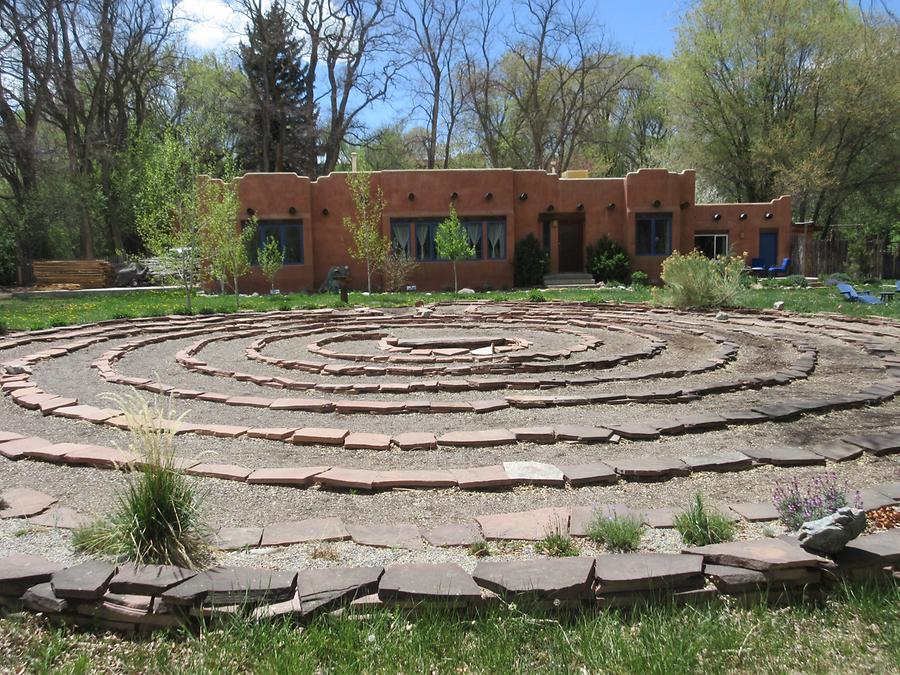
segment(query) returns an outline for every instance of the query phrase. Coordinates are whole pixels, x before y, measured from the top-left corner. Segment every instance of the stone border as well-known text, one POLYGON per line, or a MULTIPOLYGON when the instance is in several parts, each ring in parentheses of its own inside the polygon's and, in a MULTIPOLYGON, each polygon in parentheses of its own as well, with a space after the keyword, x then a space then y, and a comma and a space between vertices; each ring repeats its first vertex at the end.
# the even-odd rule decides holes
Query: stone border
POLYGON ((484 608, 504 600, 567 610, 577 607, 624 608, 656 602, 710 601, 724 597, 753 602, 761 598, 775 603, 794 597, 819 597, 842 580, 900 579, 900 528, 857 537, 839 554, 829 559, 808 553, 789 538, 735 542, 685 549, 681 554, 611 554, 587 557, 478 562, 471 575, 453 563, 330 568, 282 571, 240 567, 215 567, 203 572, 159 565, 116 564, 95 560, 67 568, 39 556, 16 554, 0 559, 0 606, 12 611, 28 610, 42 613, 54 621, 122 632, 148 631, 175 626, 197 627, 204 620, 228 617, 239 611, 251 611, 256 618, 274 617, 307 618, 322 612, 344 609, 366 612, 380 606, 420 607, 428 604, 454 608, 484 608))

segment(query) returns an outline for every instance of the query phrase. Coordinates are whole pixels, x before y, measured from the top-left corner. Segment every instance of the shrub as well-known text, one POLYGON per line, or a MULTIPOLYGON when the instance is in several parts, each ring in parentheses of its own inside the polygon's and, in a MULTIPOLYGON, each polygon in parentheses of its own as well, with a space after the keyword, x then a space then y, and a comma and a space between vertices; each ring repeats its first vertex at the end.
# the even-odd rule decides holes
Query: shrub
POLYGON ((131 450, 139 454, 141 467, 128 474, 127 486, 120 496, 117 511, 75 531, 72 542, 75 548, 91 553, 121 556, 138 563, 170 564, 194 568, 205 564, 211 559, 210 532, 200 517, 200 498, 185 476, 175 468, 173 444, 174 422, 178 421, 169 410, 161 410, 136 395, 127 399, 115 399, 120 402, 133 435, 131 450))
POLYGON ((549 257, 533 234, 530 234, 517 243, 514 252, 514 285, 518 287, 525 287, 542 285, 544 275, 549 261, 549 257))
POLYGON ((0 336, 7 335, 9 331, 8 325, 5 320, 0 319, 0 336))
POLYGON ((703 546, 731 540, 735 532, 735 525, 733 521, 723 514, 708 509, 701 495, 697 493, 691 506, 686 510, 675 517, 674 522, 675 529, 680 533, 686 545, 703 546))
POLYGON ((836 285, 840 283, 852 283, 852 278, 848 274, 842 273, 832 273, 825 278, 824 283, 827 286, 832 286, 836 285))
POLYGON ((642 519, 633 515, 615 516, 598 513, 588 526, 587 535, 590 539, 605 546, 609 549, 617 551, 632 551, 638 548, 644 527, 642 519))
POLYGON ((586 251, 587 269, 593 276, 595 281, 602 281, 607 282, 614 281, 623 283, 629 279, 630 267, 630 260, 623 247, 605 235, 592 246, 588 246, 586 251))
POLYGON ((572 557, 576 556, 580 553, 570 537, 559 532, 555 532, 549 534, 535 544, 535 550, 539 553, 552 557, 572 557))
POLYGON ((382 273, 385 290, 389 292, 394 292, 404 290, 412 275, 418 267, 418 263, 404 252, 392 249, 385 258, 382 268, 382 273))
POLYGON ((630 279, 630 285, 637 287, 645 287, 650 285, 650 281, 649 277, 646 272, 639 270, 632 272, 630 279))
POLYGON ((274 290, 276 277, 284 265, 285 255, 280 243, 274 236, 268 236, 262 247, 257 250, 257 259, 262 273, 269 282, 270 286, 270 293, 274 290))
MULTIPOLYGON (((817 519, 832 514, 840 508, 849 505, 848 486, 838 481, 836 474, 828 472, 816 476, 806 483, 802 484, 795 478, 786 483, 776 483, 773 493, 774 506, 779 512, 781 521, 791 530, 797 530, 804 522, 817 519)), ((858 509, 861 504, 859 493, 856 493, 854 504, 858 509)))
POLYGON ((546 302, 547 300, 546 296, 539 290, 533 289, 528 294, 527 299, 532 302, 546 302))
POLYGON ((790 275, 785 277, 780 280, 780 285, 784 286, 807 287, 808 283, 804 275, 794 274, 796 275, 790 275))
POLYGON ((469 554, 475 557, 487 557, 491 555, 491 551, 487 542, 484 539, 475 541, 469 545, 468 550, 469 554))
POLYGON ((679 308, 711 308, 731 304, 741 288, 741 279, 743 275, 743 258, 736 256, 724 256, 711 260, 696 250, 686 255, 675 252, 663 261, 661 275, 664 285, 657 295, 664 304, 679 308))

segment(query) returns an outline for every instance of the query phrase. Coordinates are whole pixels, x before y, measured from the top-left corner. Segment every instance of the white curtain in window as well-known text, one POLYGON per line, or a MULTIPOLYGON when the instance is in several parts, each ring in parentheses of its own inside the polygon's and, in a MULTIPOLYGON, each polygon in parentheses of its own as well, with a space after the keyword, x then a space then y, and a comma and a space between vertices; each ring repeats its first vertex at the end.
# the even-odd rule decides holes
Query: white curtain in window
POLYGON ((427 223, 418 223, 416 226, 416 237, 418 245, 418 258, 423 259, 426 257, 426 248, 428 237, 429 227, 427 223))
POLYGON ((482 237, 482 224, 479 222, 467 222, 465 226, 470 244, 476 251, 475 255, 477 255, 478 247, 482 237))
POLYGON ((408 245, 409 244, 410 230, 409 226, 406 222, 402 224, 391 224, 392 238, 393 242, 397 250, 403 252, 406 256, 410 253, 408 245))
POLYGON ((504 258, 505 234, 505 224, 498 222, 488 223, 487 235, 490 248, 490 258, 504 258))

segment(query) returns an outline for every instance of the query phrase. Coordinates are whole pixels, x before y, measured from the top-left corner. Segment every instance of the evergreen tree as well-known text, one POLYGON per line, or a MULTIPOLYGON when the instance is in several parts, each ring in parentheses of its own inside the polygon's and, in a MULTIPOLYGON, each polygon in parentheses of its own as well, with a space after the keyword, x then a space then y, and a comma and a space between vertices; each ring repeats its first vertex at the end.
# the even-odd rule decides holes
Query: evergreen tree
POLYGON ((248 79, 253 100, 248 113, 250 119, 239 145, 243 165, 261 171, 292 171, 311 176, 316 174, 315 120, 305 115, 308 67, 303 60, 303 44, 296 36, 296 24, 280 2, 276 0, 265 13, 258 4, 252 8, 247 33, 247 40, 240 45, 241 67, 248 79))

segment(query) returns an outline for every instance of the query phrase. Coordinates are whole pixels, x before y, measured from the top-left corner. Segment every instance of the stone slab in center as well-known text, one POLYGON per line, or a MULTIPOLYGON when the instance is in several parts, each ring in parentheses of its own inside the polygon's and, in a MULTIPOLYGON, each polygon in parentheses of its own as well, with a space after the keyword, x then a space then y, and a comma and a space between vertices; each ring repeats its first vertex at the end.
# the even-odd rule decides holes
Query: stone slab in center
POLYGON ((497 336, 436 336, 423 338, 400 338, 396 340, 395 346, 418 349, 458 348, 473 349, 506 344, 508 339, 497 336))

